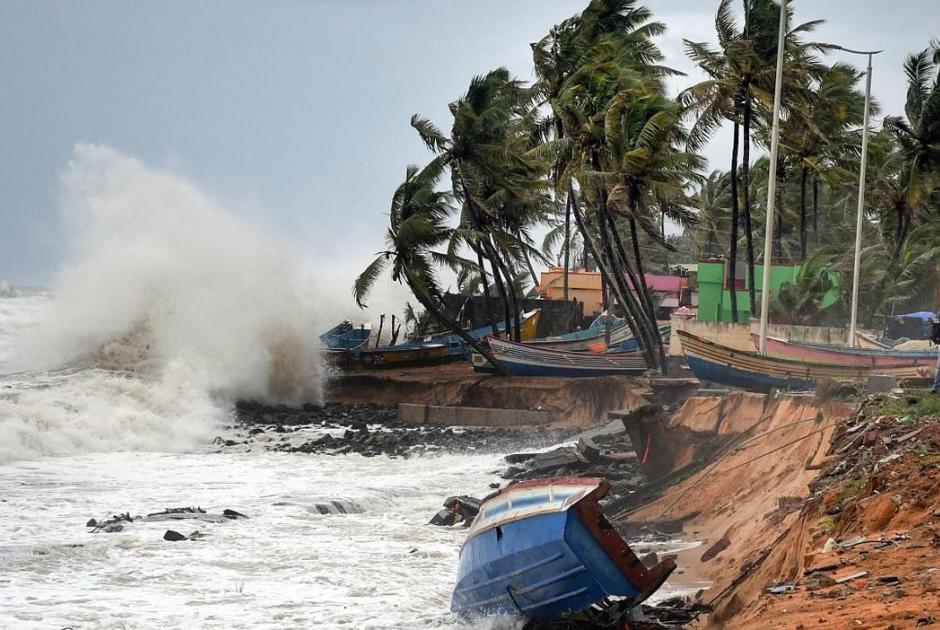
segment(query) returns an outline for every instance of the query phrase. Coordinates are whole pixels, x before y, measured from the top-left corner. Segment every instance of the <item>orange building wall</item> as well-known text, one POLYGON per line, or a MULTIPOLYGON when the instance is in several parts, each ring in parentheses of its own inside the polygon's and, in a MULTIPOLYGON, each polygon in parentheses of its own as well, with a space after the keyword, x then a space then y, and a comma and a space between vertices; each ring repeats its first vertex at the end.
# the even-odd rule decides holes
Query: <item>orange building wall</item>
MULTIPOLYGON (((600 274, 596 272, 574 271, 569 271, 568 275, 569 285, 568 297, 584 303, 584 316, 597 316, 603 311, 603 303, 600 274)), ((563 284, 564 286, 563 270, 559 268, 552 268, 541 273, 538 291, 544 298, 554 300, 562 300, 564 295, 563 284)))

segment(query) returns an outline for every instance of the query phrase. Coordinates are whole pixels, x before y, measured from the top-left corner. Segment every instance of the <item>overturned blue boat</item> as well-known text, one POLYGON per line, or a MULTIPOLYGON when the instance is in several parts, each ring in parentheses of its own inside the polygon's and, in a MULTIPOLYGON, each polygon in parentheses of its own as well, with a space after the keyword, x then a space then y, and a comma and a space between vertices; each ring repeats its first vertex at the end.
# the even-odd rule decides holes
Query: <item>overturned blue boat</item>
POLYGON ((320 341, 325 344, 326 348, 330 350, 344 350, 360 348, 369 341, 371 333, 371 328, 364 325, 357 327, 352 324, 349 320, 345 320, 319 336, 320 341))
POLYGON ((675 562, 667 558, 652 568, 646 568, 603 515, 597 501, 609 491, 609 483, 605 479, 569 477, 529 481, 510 485, 484 501, 461 550, 457 583, 452 597, 451 610, 466 615, 516 614, 531 620, 556 620, 585 609, 607 598, 626 598, 635 606, 660 588, 675 567, 675 562))

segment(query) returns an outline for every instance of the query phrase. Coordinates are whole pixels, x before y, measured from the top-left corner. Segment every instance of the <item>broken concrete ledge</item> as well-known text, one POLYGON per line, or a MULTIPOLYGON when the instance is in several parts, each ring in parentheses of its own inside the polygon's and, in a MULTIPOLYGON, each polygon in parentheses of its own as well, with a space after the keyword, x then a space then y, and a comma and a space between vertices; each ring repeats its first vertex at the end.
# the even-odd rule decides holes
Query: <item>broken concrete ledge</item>
POLYGON ((452 426, 471 426, 484 427, 521 428, 544 427, 556 420, 551 412, 540 410, 510 409, 455 406, 439 406, 420 404, 399 403, 399 419, 403 422, 413 424, 428 424, 452 426))

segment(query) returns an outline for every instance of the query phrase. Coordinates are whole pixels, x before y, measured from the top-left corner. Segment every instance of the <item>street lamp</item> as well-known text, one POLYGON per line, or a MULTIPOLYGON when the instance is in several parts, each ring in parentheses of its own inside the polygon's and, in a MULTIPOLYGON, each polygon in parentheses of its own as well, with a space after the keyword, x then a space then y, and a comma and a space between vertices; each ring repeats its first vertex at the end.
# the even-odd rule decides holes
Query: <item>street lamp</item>
POLYGON ((783 65, 785 48, 787 13, 787 0, 781 0, 778 36, 778 45, 775 82, 774 102, 772 117, 771 145, 768 184, 767 207, 765 222, 765 234, 763 267, 761 291, 761 310, 759 334, 759 350, 760 354, 766 354, 766 344, 769 310, 770 289, 769 291, 772 251, 774 211, 775 207, 780 106, 781 102, 783 65))
POLYGON ((863 130, 858 199, 854 262, 852 299, 848 345, 855 348, 856 342, 856 334, 858 299, 860 280, 860 256, 862 232, 862 225, 864 218, 865 187, 867 164, 867 154, 869 130, 869 119, 872 61, 872 56, 883 51, 862 51, 850 49, 837 45, 827 44, 827 48, 843 51, 849 53, 867 56, 866 86, 863 123, 863 130))

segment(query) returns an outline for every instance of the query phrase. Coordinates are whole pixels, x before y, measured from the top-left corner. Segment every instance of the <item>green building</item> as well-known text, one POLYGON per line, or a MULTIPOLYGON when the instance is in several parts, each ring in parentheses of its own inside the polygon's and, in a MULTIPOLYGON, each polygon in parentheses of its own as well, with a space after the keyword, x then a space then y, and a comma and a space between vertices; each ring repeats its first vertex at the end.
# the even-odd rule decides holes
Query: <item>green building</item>
MULTIPOLYGON (((726 262, 702 262, 697 265, 698 301, 698 310, 697 317, 698 321, 732 322, 731 297, 731 275, 726 262)), ((782 285, 787 282, 796 283, 801 269, 801 265, 772 265, 770 273, 770 282, 771 298, 777 295, 782 285)), ((750 297, 746 282, 747 276, 745 265, 739 265, 736 282, 737 291, 738 323, 745 323, 749 321, 750 313, 750 297)), ((762 290, 763 265, 755 265, 756 300, 760 303, 762 290)), ((838 298, 834 292, 830 292, 823 300, 823 307, 832 304, 838 298)))

